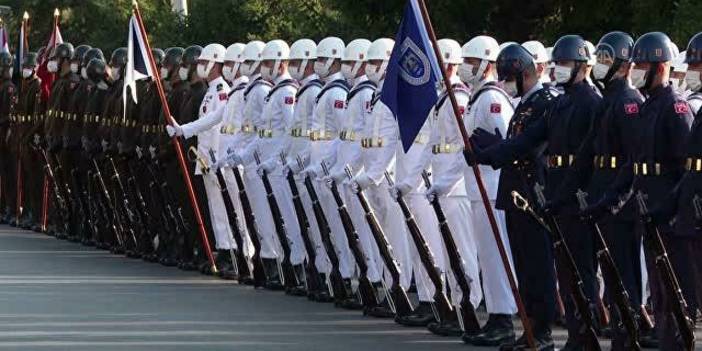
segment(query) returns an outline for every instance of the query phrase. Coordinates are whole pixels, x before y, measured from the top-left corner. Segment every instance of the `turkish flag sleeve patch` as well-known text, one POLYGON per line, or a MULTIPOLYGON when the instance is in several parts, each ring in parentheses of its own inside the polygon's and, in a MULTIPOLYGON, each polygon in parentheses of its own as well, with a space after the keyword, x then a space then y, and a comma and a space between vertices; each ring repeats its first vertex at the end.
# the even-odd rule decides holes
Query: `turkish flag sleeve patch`
POLYGON ((345 105, 345 104, 343 100, 335 100, 334 104, 334 108, 337 109, 343 109, 345 105))
POLYGON ((499 103, 492 103, 490 106, 490 113, 501 113, 501 104, 499 103))
POLYGON ((284 99, 284 103, 287 105, 292 105, 294 102, 294 98, 291 96, 286 96, 284 99))
POLYGON ((625 104, 624 107, 624 113, 628 115, 635 114, 639 113, 639 108, 638 104, 634 103, 629 103, 631 104, 625 104))
POLYGON ((676 102, 674 105, 675 113, 680 114, 685 114, 689 113, 689 107, 687 103, 685 102, 676 102))
POLYGON ((227 100, 228 96, 228 94, 224 93, 220 93, 219 96, 219 100, 221 101, 223 101, 227 100))

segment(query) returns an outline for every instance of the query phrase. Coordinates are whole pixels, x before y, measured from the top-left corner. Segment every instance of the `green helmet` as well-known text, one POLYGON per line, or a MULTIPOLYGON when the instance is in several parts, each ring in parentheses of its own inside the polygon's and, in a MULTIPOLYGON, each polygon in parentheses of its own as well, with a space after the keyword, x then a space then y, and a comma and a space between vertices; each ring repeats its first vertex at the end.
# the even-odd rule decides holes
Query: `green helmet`
POLYGON ((181 64, 184 52, 184 49, 180 47, 170 47, 165 52, 165 57, 162 65, 167 65, 178 66, 181 64))
POLYGON ((52 52, 50 56, 51 58, 56 60, 71 59, 74 54, 74 46, 70 43, 61 43, 56 46, 52 52))
POLYGON ((163 62, 165 58, 165 53, 162 49, 158 48, 154 48, 153 50, 152 48, 152 54, 155 62, 154 62, 156 66, 160 66, 163 62))
POLYGON ((74 51, 74 55, 72 56, 71 61, 76 61, 80 63, 81 63, 85 55, 88 51, 92 49, 92 47, 88 45, 80 45, 76 47, 74 51))
POLYGON ((22 62, 22 66, 24 67, 36 69, 37 63, 38 54, 34 52, 28 52, 24 57, 24 61, 22 62))
POLYGON ((197 61, 203 49, 201 46, 197 45, 193 45, 185 49, 184 53, 183 54, 182 65, 192 66, 197 64, 197 61))
POLYGON ((96 57, 90 60, 87 65, 86 68, 89 79, 96 83, 104 80, 106 73, 106 64, 104 60, 96 57))
POLYGON ((93 48, 89 50, 88 50, 83 57, 82 63, 80 64, 84 67, 87 67, 88 63, 94 58, 99 58, 99 59, 104 61, 105 60, 103 52, 100 48, 93 48))
POLYGON ((7 68, 12 68, 13 66, 14 61, 13 57, 10 53, 6 52, 0 52, 0 68, 6 69, 7 68))
POLYGON ((122 48, 115 49, 112 54, 111 57, 109 64, 112 67, 119 67, 121 68, 126 66, 128 53, 127 48, 122 47, 122 48))

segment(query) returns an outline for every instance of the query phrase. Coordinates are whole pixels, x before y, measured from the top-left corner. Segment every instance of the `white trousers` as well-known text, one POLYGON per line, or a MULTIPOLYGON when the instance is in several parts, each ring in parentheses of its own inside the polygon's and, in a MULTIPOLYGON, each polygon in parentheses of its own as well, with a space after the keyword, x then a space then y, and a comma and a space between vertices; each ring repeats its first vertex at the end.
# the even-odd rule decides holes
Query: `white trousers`
POLYGON ((311 198, 304 183, 304 179, 297 179, 298 188, 309 224, 309 232, 310 238, 315 247, 315 255, 316 253, 315 264, 317 270, 321 273, 327 274, 331 272, 331 264, 324 248, 314 210, 311 198))
MULTIPOLYGON (((514 314, 518 311, 516 305, 498 249, 486 211, 482 201, 471 201, 471 215, 472 227, 478 254, 478 260, 482 276, 482 283, 487 312, 491 314, 514 314)), ((491 200, 491 205, 499 230, 501 238, 508 256, 509 262, 512 272, 515 272, 508 238, 504 211, 495 209, 495 203, 491 200)))
MULTIPOLYGON (((475 240, 473 236, 470 218, 472 212, 470 202, 468 198, 464 196, 447 196, 439 199, 447 220, 447 223, 452 232, 452 237, 455 242, 462 260, 462 265, 470 286, 470 301, 476 308, 482 299, 482 293, 480 284, 477 251, 475 240)), ((452 302, 455 306, 459 306, 463 293, 457 283, 454 274, 450 268, 448 254, 445 259, 449 268, 447 273, 451 295, 452 302)))
POLYGON ((216 175, 209 173, 202 175, 207 197, 210 216, 216 242, 216 249, 221 250, 229 250, 236 247, 229 224, 223 198, 216 175))
POLYGON ((319 180, 314 181, 318 196, 331 230, 331 237, 337 255, 339 260, 339 269, 342 276, 345 279, 351 278, 355 271, 355 264, 351 253, 343 226, 339 214, 337 205, 330 190, 325 181, 319 180))
POLYGON ((254 168, 247 167, 244 172, 247 193, 256 219, 256 223, 259 234, 259 239, 261 243, 261 250, 260 257, 268 259, 277 259, 279 250, 273 219, 271 214, 266 192, 261 179, 254 168))
MULTIPOLYGON (((412 214, 433 257, 435 265, 439 268, 439 274, 446 272, 445 257, 445 253, 437 219, 432 207, 424 194, 414 193, 403 196, 412 214)), ((419 301, 425 302, 429 302, 433 301, 433 296, 435 292, 435 288, 427 273, 418 253, 416 246, 410 235, 408 229, 409 251, 412 258, 412 268, 417 286, 419 301)))
MULTIPOLYGON (((228 168, 222 168, 221 171, 226 182, 228 193, 234 207, 236 218, 237 216, 237 225, 243 241, 243 252, 246 257, 251 258, 255 253, 254 247, 253 247, 246 224, 244 212, 241 203, 239 195, 239 189, 232 169, 228 168)), ((229 214, 229 216, 233 216, 235 214, 229 214)))
POLYGON ((287 237, 291 252, 290 257, 292 265, 302 264, 306 256, 304 245, 302 241, 299 223, 295 211, 292 198, 292 193, 286 178, 283 177, 279 170, 268 176, 269 177, 285 226, 287 237))
POLYGON ((374 242, 365 214, 358 201, 357 196, 349 186, 338 186, 343 196, 353 224, 358 235, 362 250, 366 259, 366 263, 368 267, 367 275, 369 280, 374 283, 380 282, 381 278, 378 267, 382 267, 382 260, 379 254, 377 245, 374 242))

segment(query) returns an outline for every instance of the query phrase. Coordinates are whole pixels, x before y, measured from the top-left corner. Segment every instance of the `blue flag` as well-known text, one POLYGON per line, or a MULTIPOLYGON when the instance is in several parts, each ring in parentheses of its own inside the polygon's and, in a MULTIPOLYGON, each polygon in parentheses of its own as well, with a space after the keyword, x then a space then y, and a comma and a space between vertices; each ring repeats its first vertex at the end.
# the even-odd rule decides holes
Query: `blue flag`
POLYGON ((417 0, 408 0, 397 36, 396 41, 388 66, 380 100, 392 111, 398 122, 400 134, 405 152, 410 148, 426 119, 429 112, 438 100, 437 85, 440 80, 441 74, 429 36, 423 20, 417 0))

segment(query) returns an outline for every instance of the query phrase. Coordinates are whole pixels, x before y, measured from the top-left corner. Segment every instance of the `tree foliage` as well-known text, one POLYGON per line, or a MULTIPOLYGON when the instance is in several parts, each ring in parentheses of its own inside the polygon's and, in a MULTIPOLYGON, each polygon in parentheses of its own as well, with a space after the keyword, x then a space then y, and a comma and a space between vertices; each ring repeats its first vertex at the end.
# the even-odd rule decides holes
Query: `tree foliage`
MULTIPOLYGON (((245 42, 252 39, 267 40, 278 38, 290 41, 305 37, 317 40, 330 35, 338 36, 347 41, 356 38, 394 37, 406 0, 189 0, 190 16, 183 17, 171 11, 170 0, 141 0, 139 3, 154 47, 184 46, 217 42, 227 45, 234 42, 245 42)), ((699 30, 699 14, 702 10, 702 3, 698 0, 639 0, 633 1, 605 0, 426 0, 438 36, 454 38, 461 43, 478 34, 494 35, 499 41, 522 41, 536 39, 551 45, 560 35, 577 33, 594 42, 609 30, 624 30, 635 36, 654 30, 665 31, 682 49, 686 46, 688 39, 699 30)), ((28 11, 31 17, 29 38, 31 48, 36 49, 45 44, 50 32, 54 7, 61 9, 61 29, 65 40, 78 44, 86 43, 103 48, 107 52, 126 44, 127 21, 130 15, 131 0, 0 0, 0 5, 9 6, 14 10, 5 20, 11 33, 15 33, 23 12, 28 11)))

